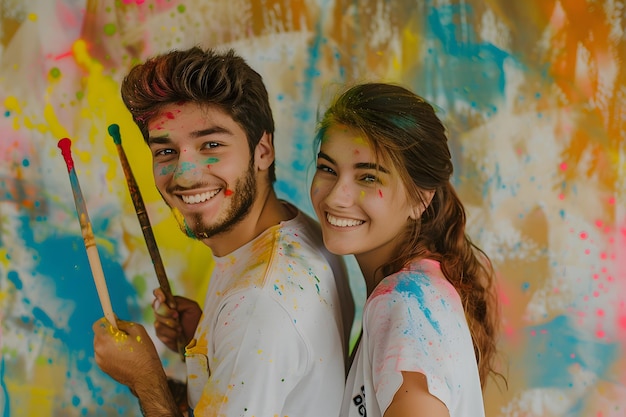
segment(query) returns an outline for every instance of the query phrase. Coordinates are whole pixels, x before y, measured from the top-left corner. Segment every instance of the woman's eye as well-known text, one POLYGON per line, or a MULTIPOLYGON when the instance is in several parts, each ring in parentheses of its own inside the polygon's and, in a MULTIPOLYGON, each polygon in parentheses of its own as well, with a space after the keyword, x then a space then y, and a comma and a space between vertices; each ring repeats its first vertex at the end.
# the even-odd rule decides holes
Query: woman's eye
POLYGON ((362 177, 362 181, 366 182, 367 183, 374 183, 378 182, 378 178, 376 176, 369 174, 367 174, 362 177))
POLYGON ((317 166, 317 170, 319 171, 335 174, 335 171, 331 168, 326 165, 322 164, 318 164, 317 166))

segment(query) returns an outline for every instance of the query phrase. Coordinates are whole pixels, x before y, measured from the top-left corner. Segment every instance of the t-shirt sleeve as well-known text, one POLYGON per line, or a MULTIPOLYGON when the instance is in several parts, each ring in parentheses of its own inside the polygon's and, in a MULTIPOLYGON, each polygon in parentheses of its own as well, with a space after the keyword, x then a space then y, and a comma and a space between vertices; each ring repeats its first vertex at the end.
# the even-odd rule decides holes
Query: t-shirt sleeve
POLYGON ((369 357, 372 368, 372 376, 376 398, 383 413, 389 405, 402 382, 401 371, 418 372, 426 376, 430 393, 440 399, 449 409, 452 395, 450 384, 453 351, 456 347, 449 335, 459 331, 458 314, 454 313, 446 298, 434 287, 413 282, 410 290, 404 291, 398 286, 394 290, 377 295, 368 301, 364 315, 364 326, 367 330, 367 338, 369 357))
POLYGON ((297 330, 290 315, 275 299, 261 291, 249 291, 231 295, 221 310, 214 325, 215 337, 215 356, 209 359, 212 372, 194 411, 194 416, 267 416, 282 415, 281 410, 289 394, 310 365, 306 345, 297 330))

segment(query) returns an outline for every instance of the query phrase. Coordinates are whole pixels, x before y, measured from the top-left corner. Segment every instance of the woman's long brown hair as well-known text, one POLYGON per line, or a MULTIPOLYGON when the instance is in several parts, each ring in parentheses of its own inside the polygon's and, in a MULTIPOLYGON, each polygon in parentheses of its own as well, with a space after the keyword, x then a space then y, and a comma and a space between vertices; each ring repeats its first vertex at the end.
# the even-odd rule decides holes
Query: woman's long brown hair
POLYGON ((460 295, 472 338, 483 388, 490 373, 501 376, 494 368, 499 326, 499 313, 494 281, 494 271, 487 255, 470 240, 465 231, 466 219, 465 209, 450 181, 453 171, 453 166, 444 127, 431 105, 414 93, 401 86, 383 83, 365 83, 348 88, 326 111, 318 127, 317 143, 324 139, 326 131, 333 125, 341 124, 360 133, 369 140, 377 157, 391 162, 401 177, 415 203, 427 206, 420 219, 407 225, 404 238, 393 259, 381 267, 384 276, 397 272, 412 261, 427 258, 439 261, 443 273, 460 295), (431 202, 424 200, 424 192, 434 192, 431 202))

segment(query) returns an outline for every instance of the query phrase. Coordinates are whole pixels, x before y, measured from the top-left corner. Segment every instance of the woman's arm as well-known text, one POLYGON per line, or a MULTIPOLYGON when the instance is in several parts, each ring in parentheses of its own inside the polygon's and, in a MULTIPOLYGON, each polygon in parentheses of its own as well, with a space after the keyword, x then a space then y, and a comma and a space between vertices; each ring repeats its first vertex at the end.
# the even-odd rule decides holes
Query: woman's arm
POLYGON ((427 379, 422 373, 414 372, 407 372, 402 371, 403 382, 396 393, 391 403, 385 412, 383 417, 450 417, 448 410, 444 403, 434 396, 428 390, 427 379))

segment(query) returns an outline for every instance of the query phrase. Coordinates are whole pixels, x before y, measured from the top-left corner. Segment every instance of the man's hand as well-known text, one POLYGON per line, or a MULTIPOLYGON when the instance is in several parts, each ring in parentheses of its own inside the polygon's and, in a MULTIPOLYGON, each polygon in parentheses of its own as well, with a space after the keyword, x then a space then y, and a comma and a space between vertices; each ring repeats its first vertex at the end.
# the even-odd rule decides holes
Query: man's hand
POLYGON ((137 381, 145 380, 147 375, 154 375, 158 369, 162 371, 162 364, 153 343, 143 326, 139 324, 119 320, 117 331, 104 317, 93 324, 95 360, 100 368, 118 382, 127 386, 135 393, 137 381))
POLYGON ((143 326, 131 322, 117 321, 118 329, 113 328, 105 317, 93 323, 95 360, 98 366, 106 373, 120 383, 128 386, 133 394, 138 397, 142 413, 145 417, 178 417, 182 415, 176 404, 168 387, 166 375, 155 347, 143 326))
POLYGON ((175 296, 176 310, 166 304, 165 296, 159 287, 153 291, 155 298, 152 304, 153 310, 155 314, 155 320, 154 324, 157 337, 170 349, 176 352, 179 351, 179 341, 181 341, 186 345, 191 341, 201 317, 202 311, 199 305, 194 301, 185 297, 175 296))

